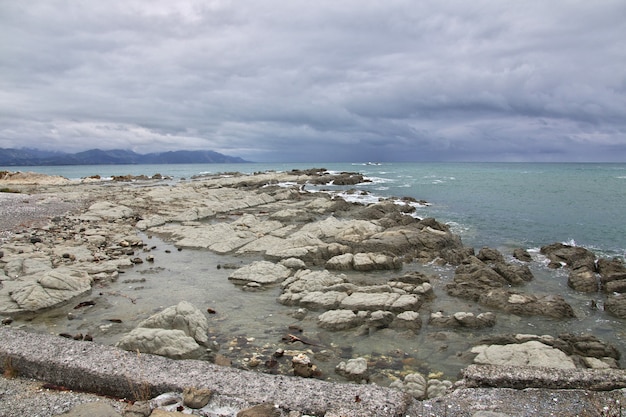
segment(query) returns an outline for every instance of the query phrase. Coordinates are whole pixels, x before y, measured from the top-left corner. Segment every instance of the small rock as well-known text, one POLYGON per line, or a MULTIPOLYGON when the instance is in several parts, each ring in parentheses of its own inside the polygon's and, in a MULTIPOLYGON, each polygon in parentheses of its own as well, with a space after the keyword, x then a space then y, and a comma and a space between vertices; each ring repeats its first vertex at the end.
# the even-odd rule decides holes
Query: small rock
POLYGON ((294 375, 307 378, 313 377, 317 377, 321 375, 321 371, 312 363, 310 359, 306 354, 300 353, 292 358, 292 366, 294 371, 294 375))
POLYGON ((360 358, 351 359, 346 362, 340 362, 335 369, 337 373, 347 378, 358 382, 362 381, 366 381, 369 379, 367 363, 366 359, 362 357, 358 357, 360 358))
POLYGON ((200 389, 191 387, 183 389, 183 401, 184 405, 190 408, 196 409, 200 409, 208 404, 213 394, 212 390, 208 389, 200 389))

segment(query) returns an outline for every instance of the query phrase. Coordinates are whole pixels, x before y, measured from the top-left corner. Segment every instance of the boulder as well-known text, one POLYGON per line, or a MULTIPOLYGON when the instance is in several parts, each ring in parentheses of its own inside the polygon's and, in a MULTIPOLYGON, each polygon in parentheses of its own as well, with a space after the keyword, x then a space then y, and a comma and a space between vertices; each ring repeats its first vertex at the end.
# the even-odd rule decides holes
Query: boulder
POLYGON ((209 322, 203 313, 193 305, 186 301, 182 301, 178 304, 167 308, 160 312, 153 315, 139 323, 138 328, 146 328, 176 330, 180 330, 184 332, 186 336, 193 338, 199 345, 209 346, 208 336, 209 334, 209 322))
POLYGON ((153 354, 168 357, 174 359, 200 359, 204 358, 207 352, 206 348, 201 346, 191 337, 181 330, 177 330, 156 328, 144 328, 138 327, 122 337, 115 346, 129 351, 153 354))
POLYGON ((394 314, 388 311, 377 310, 371 313, 367 321, 367 325, 370 330, 374 330, 381 329, 389 327, 394 320, 395 316, 394 314))
POLYGON ((454 328, 464 327, 467 328, 475 328, 494 327, 496 320, 496 315, 490 312, 481 313, 476 316, 472 313, 464 312, 458 312, 450 316, 446 316, 441 312, 435 312, 430 315, 429 324, 436 326, 454 328))
POLYGON ((530 269, 527 265, 521 265, 512 263, 508 263, 500 262, 493 265, 493 269, 504 278, 512 285, 518 285, 530 281, 534 278, 532 273, 530 269))
POLYGON ((363 310, 369 311, 382 310, 395 311, 399 312, 407 310, 417 311, 421 305, 421 300, 417 295, 411 294, 383 293, 373 293, 355 292, 342 299, 340 304, 342 309, 363 310))
POLYGON ((338 255, 333 257, 326 262, 326 269, 333 270, 351 270, 362 271, 385 270, 402 269, 402 263, 399 258, 379 253, 355 253, 357 254, 345 253, 347 254, 338 255))
POLYGON ((611 282, 618 280, 626 280, 626 266, 622 260, 617 258, 610 259, 600 258, 597 263, 597 268, 600 275, 603 283, 611 282))
POLYGON ((229 280, 238 285, 245 285, 251 283, 255 283, 266 286, 280 283, 290 276, 292 271, 284 265, 265 261, 258 261, 235 270, 228 278, 229 280))
POLYGON ((557 263, 565 264, 571 267, 576 263, 580 265, 585 264, 592 270, 594 269, 595 261, 595 255, 590 251, 584 248, 572 246, 561 243, 555 243, 553 244, 541 247, 540 253, 548 257, 552 262, 557 263))
POLYGON ((584 292, 597 292, 599 289, 599 281, 594 270, 589 269, 589 266, 583 265, 577 268, 572 268, 569 275, 568 280, 568 286, 573 289, 577 291, 584 292))
POLYGON ((612 293, 608 295, 604 305, 604 310, 617 317, 622 318, 626 318, 626 294, 618 293, 612 293))
POLYGON ((306 377, 304 378, 316 377, 320 377, 321 373, 317 366, 313 364, 309 356, 303 353, 299 353, 292 358, 292 366, 295 376, 306 377))
POLYGON ((472 348, 471 352, 479 354, 474 359, 474 363, 486 365, 523 366, 565 369, 572 369, 576 368, 574 361, 562 351, 544 344, 538 341, 529 341, 521 344, 493 345, 482 345, 472 348))

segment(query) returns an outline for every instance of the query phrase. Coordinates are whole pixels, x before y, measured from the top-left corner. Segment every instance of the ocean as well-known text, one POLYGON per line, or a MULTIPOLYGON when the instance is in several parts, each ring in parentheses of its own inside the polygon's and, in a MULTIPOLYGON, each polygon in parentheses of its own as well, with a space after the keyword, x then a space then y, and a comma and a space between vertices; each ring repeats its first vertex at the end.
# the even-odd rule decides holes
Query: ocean
POLYGON ((362 173, 373 182, 358 186, 375 197, 411 197, 429 202, 430 206, 418 208, 419 217, 433 217, 448 224, 462 237, 464 244, 478 248, 488 246, 507 251, 517 247, 533 249, 556 242, 562 242, 591 249, 600 256, 625 258, 626 250, 626 164, 620 163, 386 163, 382 164, 344 163, 277 163, 271 164, 247 163, 243 164, 188 164, 7 167, 0 170, 41 172, 76 179, 98 174, 104 177, 115 175, 151 175, 158 173, 180 179, 202 174, 229 172, 250 173, 271 170, 280 171, 321 167, 334 171, 356 171, 362 173))

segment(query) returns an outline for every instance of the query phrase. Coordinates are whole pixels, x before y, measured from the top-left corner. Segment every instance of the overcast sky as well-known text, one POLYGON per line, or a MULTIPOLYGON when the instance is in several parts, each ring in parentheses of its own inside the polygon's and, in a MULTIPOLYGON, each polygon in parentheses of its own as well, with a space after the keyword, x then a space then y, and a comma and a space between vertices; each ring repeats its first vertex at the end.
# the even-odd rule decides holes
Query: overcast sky
POLYGON ((0 0, 0 148, 27 147, 73 152, 89 149, 130 149, 140 153, 184 149, 205 149, 260 162, 330 162, 456 160, 489 161, 626 161, 626 0, 575 1, 547 0, 510 1, 278 0, 189 1, 185 0, 107 1, 0 0))

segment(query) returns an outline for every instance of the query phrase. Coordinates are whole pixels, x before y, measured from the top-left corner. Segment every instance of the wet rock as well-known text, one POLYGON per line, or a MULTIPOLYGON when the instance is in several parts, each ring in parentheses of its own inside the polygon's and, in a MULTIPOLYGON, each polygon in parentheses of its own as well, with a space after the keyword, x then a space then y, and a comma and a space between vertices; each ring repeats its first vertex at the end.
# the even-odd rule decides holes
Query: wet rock
POLYGON ((480 250, 476 256, 477 258, 486 263, 505 263, 504 255, 497 250, 492 248, 484 247, 480 249, 480 250))
POLYGON ((245 285, 251 283, 255 283, 263 286, 277 284, 281 282, 291 275, 291 270, 283 265, 265 261, 258 261, 248 265, 247 265, 234 271, 228 278, 232 282, 238 285, 245 285))
POLYGON ((528 266, 524 265, 513 264, 503 263, 496 263, 493 267, 494 270, 503 277, 510 283, 513 285, 518 285, 530 281, 534 278, 532 273, 528 266))
POLYGON ((594 270, 595 260, 595 255, 590 251, 581 247, 576 247, 560 243, 555 243, 541 247, 540 252, 549 258, 552 262, 565 264, 571 267, 576 263, 580 265, 585 264, 591 269, 594 270))
POLYGON ((626 294, 616 293, 612 293, 608 295, 604 305, 604 310, 617 317, 622 318, 626 318, 626 294))
POLYGON ((292 358, 292 366, 295 376, 298 376, 307 378, 314 377, 318 377, 321 375, 321 371, 314 365, 309 357, 305 353, 300 353, 292 358))
POLYGON ((461 327, 472 328, 494 327, 496 321, 496 317, 494 313, 489 312, 480 314, 476 316, 472 313, 464 312, 458 312, 450 316, 447 316, 440 312, 431 313, 429 324, 435 326, 455 328, 461 327))
POLYGON ((183 404, 187 407, 194 409, 199 409, 205 407, 209 402, 213 395, 213 391, 209 389, 200 389, 193 387, 188 387, 183 390, 183 404))
POLYGON ((367 325, 370 330, 376 330, 385 328, 389 327, 394 320, 395 316, 394 314, 388 311, 377 310, 371 313, 367 321, 367 325))
POLYGON ((391 325, 394 328, 400 330, 410 330, 418 333, 422 326, 422 321, 418 312, 412 311, 405 311, 397 315, 391 325))
POLYGON ((603 283, 607 283, 619 280, 626 280, 626 266, 622 260, 617 258, 610 259, 600 258, 597 263, 597 269, 601 277, 603 283))
POLYGON ((202 312, 192 304, 186 301, 182 301, 175 306, 171 306, 141 322, 138 326, 143 328, 170 329, 182 330, 187 335, 191 337, 201 345, 208 346, 209 322, 202 312))
POLYGON ((516 248, 513 252, 513 257, 518 260, 524 262, 531 262, 532 258, 530 254, 524 249, 520 248, 516 248))
POLYGON ((383 293, 373 293, 355 292, 342 299, 340 305, 344 309, 374 311, 379 310, 394 311, 399 312, 409 310, 417 311, 423 302, 417 295, 411 294, 383 293))
POLYGON ((576 368, 574 361, 562 351, 544 344, 538 341, 530 341, 520 344, 496 345, 482 345, 472 348, 470 352, 479 354, 474 359, 474 363, 486 365, 523 366, 555 368, 564 369, 572 369, 576 368))
POLYGON ((350 380, 357 382, 366 382, 369 378, 367 363, 367 359, 360 357, 359 358, 351 359, 346 362, 343 361, 338 364, 335 369, 336 373, 350 380))
POLYGON ((587 265, 584 264, 576 268, 572 268, 568 278, 568 286, 573 289, 577 291, 584 292, 597 292, 599 289, 599 281, 594 270, 590 269, 587 265))
POLYGON ((349 329, 352 328, 357 327, 363 324, 367 316, 367 312, 362 312, 356 313, 351 310, 344 310, 331 310, 321 314, 318 318, 318 326, 327 329, 336 331, 349 329))

